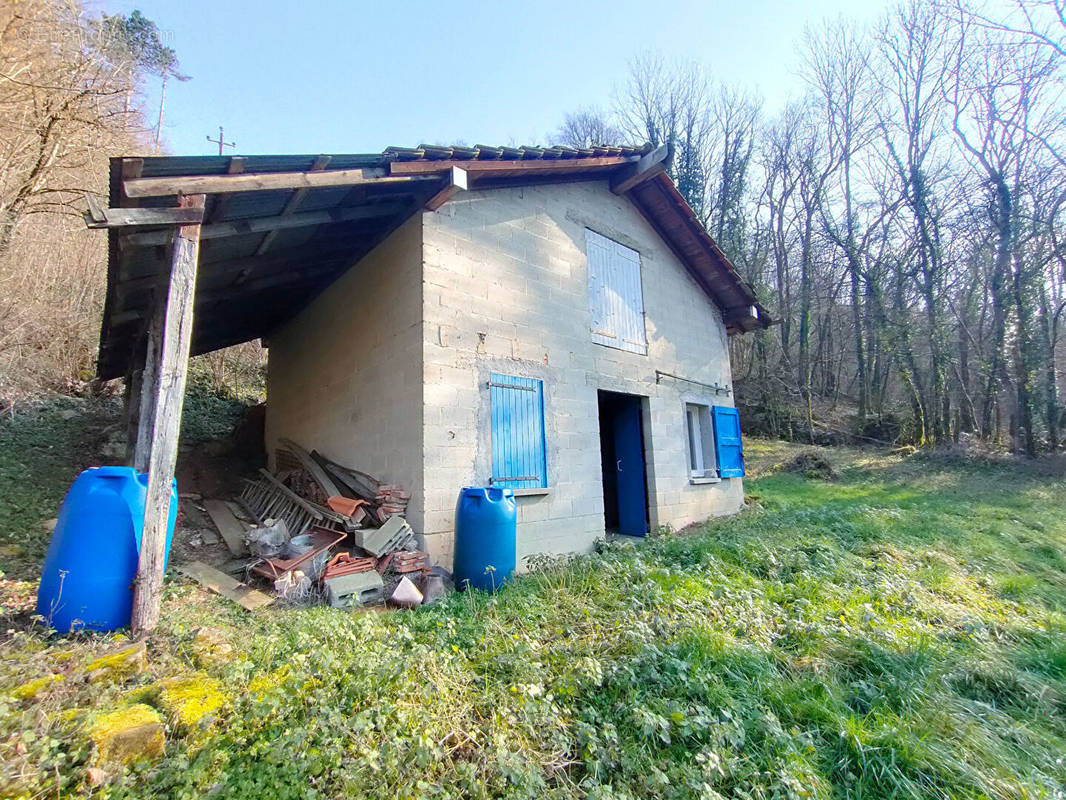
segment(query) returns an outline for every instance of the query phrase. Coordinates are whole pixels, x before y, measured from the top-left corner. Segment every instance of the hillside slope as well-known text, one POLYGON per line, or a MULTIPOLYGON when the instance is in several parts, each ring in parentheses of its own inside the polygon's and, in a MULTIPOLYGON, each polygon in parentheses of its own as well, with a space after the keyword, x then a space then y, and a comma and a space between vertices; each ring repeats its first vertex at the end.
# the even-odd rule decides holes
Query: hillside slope
POLYGON ((173 576, 167 585, 162 628, 148 645, 148 670, 119 681, 84 681, 88 660, 117 646, 110 636, 51 639, 34 630, 10 629, 0 646, 0 686, 5 694, 36 679, 36 698, 0 700, 0 756, 9 793, 70 794, 89 791, 91 751, 84 733, 101 714, 138 703, 159 708, 167 722, 166 755, 111 779, 108 797, 483 797, 708 798, 1061 797, 1066 787, 1066 498, 1056 465, 984 462, 847 449, 818 450, 839 475, 833 481, 773 467, 800 452, 790 444, 749 440, 751 508, 739 516, 631 546, 609 545, 594 555, 542 566, 492 598, 462 594, 413 613, 349 614, 326 609, 267 609, 253 616, 173 576), (173 676, 183 676, 204 715, 187 718, 168 699, 173 676))

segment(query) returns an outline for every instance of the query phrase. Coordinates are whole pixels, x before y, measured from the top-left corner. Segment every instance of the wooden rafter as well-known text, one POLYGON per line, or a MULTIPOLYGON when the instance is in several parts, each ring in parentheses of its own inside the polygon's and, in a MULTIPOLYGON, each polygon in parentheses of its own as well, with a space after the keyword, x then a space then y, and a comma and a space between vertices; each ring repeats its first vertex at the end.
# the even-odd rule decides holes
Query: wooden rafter
MULTIPOLYGON (((283 217, 294 214, 310 190, 306 187, 295 190, 286 203, 279 215, 283 217)), ((267 232, 256 251, 255 255, 263 255, 270 247, 276 235, 276 229, 267 232)), ((325 155, 320 155, 315 160, 310 169, 311 172, 319 172, 325 170, 331 160, 331 156, 325 155)))
MULTIPOLYGON (((404 203, 391 202, 352 208, 338 208, 285 216, 263 217, 204 225, 201 231, 202 240, 284 229, 339 223, 390 216, 405 207, 404 203)), ((168 231, 153 231, 127 235, 120 241, 129 246, 145 246, 166 244, 172 234, 168 231)))
POLYGON ((621 170, 611 181, 611 190, 616 194, 624 194, 640 184, 665 171, 665 161, 669 152, 668 146, 664 144, 643 156, 634 164, 621 170))
MULTIPOLYGON (((213 202, 209 211, 205 217, 205 222, 212 223, 219 221, 225 215, 230 199, 230 195, 224 194, 213 198, 213 202)), ((234 156, 229 159, 227 170, 227 174, 240 174, 244 173, 247 161, 247 157, 239 156, 234 156)))
POLYGON ((448 183, 428 200, 424 206, 426 210, 434 211, 438 209, 459 192, 468 189, 468 176, 466 170, 457 166, 453 166, 450 171, 448 183))
POLYGON ((137 178, 124 181, 125 196, 135 198, 191 194, 217 194, 256 191, 291 190, 295 189, 411 182, 419 180, 419 176, 388 176, 383 168, 362 168, 345 170, 266 173, 145 178, 137 178))

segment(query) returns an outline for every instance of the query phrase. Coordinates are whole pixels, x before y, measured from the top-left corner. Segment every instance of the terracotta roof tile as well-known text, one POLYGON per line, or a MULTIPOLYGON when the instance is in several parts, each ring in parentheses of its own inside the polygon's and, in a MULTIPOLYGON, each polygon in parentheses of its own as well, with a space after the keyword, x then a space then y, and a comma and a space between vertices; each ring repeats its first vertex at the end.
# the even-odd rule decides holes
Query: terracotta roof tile
POLYGON ((599 146, 587 148, 520 146, 516 147, 479 145, 469 146, 447 146, 427 144, 420 144, 417 148, 387 147, 382 155, 386 160, 409 161, 426 160, 552 160, 612 156, 641 156, 651 151, 651 145, 627 146, 599 146))

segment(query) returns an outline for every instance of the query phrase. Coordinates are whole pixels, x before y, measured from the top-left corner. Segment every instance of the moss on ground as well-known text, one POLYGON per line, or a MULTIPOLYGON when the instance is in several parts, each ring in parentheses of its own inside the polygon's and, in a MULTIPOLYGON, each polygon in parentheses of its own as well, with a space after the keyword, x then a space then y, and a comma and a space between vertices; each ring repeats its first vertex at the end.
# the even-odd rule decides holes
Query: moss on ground
MULTIPOLYGON (((839 476, 832 483, 773 468, 801 451, 785 443, 749 441, 747 491, 760 499, 748 512, 633 547, 603 546, 597 554, 548 565, 490 597, 465 593, 412 613, 350 614, 326 608, 243 610, 182 581, 167 581, 161 627, 149 644, 149 671, 120 686, 58 681, 30 705, 0 700, 0 762, 10 786, 22 781, 46 796, 83 793, 92 753, 71 723, 138 699, 164 705, 155 685, 204 665, 194 683, 220 702, 209 713, 215 724, 175 727, 163 759, 133 767, 106 788, 110 798, 232 797, 879 798, 1058 798, 1066 791, 1066 503, 1062 473, 1051 463, 992 462, 871 450, 817 449, 839 476), (205 627, 233 646, 232 658, 200 661, 190 642, 205 627)), ((1 698, 32 675, 76 671, 115 646, 113 638, 84 634, 62 640, 19 629, 0 644, 1 698)))
POLYGON ((88 727, 87 735, 93 746, 93 762, 100 764, 129 764, 139 760, 153 759, 163 755, 165 746, 165 733, 161 717, 157 711, 147 705, 139 704, 119 709, 97 716, 88 727))
POLYGON ((223 706, 227 699, 223 685, 217 680, 202 672, 195 672, 164 679, 158 683, 159 696, 158 703, 170 716, 174 723, 183 729, 190 729, 200 725, 213 716, 215 712, 223 706))

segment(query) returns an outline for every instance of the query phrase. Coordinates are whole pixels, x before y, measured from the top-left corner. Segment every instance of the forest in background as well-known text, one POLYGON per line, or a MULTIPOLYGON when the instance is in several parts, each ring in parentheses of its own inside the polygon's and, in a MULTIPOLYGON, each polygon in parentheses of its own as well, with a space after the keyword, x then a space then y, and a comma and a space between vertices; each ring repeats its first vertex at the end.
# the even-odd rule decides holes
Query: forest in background
MULTIPOLYGON (((809 29, 795 57, 806 91, 772 114, 754 94, 719 82, 702 68, 652 53, 636 57, 610 105, 567 114, 552 143, 575 145, 644 141, 671 145, 671 175, 708 229, 779 321, 771 330, 732 339, 735 387, 746 430, 797 439, 905 441, 922 446, 975 438, 1031 454, 1063 445, 1062 318, 1066 302, 1066 97, 1066 0, 1007 0, 986 4, 964 0, 904 1, 871 27, 843 18, 809 29)), ((105 199, 108 156, 159 153, 167 80, 188 80, 154 24, 141 15, 90 17, 76 0, 23 0, 0 9, 0 406, 10 409, 43 393, 97 391, 94 364, 106 273, 104 247, 81 220, 85 192, 105 199), (149 80, 163 84, 158 108, 145 109, 142 90, 149 80)), ((254 376, 263 364, 259 346, 203 357, 200 372, 220 391, 232 376, 254 376)))
POLYGON ((644 140, 672 146, 671 176, 709 231, 780 322, 768 331, 733 339, 734 380, 746 430, 809 440, 869 439, 931 445, 978 437, 1031 455, 1062 443, 1062 318, 1066 295, 1066 95, 1066 4, 1061 0, 1011 0, 995 3, 906 0, 868 28, 843 17, 808 30, 796 54, 805 91, 776 115, 765 114, 758 96, 715 81, 704 69, 651 54, 635 59, 610 108, 591 107, 568 115, 554 139, 568 145, 644 140))
MULTIPOLYGON (((167 81, 189 79, 181 73, 177 55, 153 22, 140 14, 90 16, 77 0, 22 0, 0 4, 0 409, 10 409, 48 393, 84 393, 110 390, 94 381, 98 336, 106 284, 106 251, 100 232, 87 230, 82 217, 87 193, 107 204, 108 157, 150 155, 160 152, 167 81), (148 80, 162 83, 159 105, 147 110, 143 90, 148 80)), ((263 362, 258 344, 201 358, 198 372, 217 390, 225 389, 231 374, 255 373, 263 362)))

